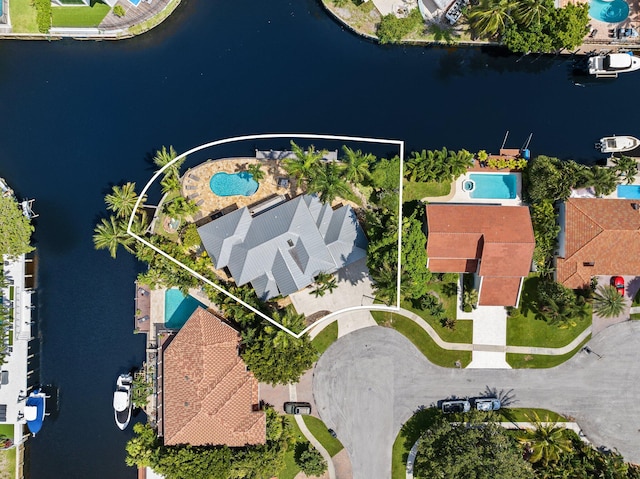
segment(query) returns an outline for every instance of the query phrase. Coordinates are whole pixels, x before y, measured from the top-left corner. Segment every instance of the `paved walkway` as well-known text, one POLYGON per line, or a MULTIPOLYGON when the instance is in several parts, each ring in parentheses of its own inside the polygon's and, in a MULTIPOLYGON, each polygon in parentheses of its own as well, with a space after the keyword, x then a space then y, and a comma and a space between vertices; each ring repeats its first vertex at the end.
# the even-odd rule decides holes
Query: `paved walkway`
POLYGON ((511 368, 506 359, 506 341, 507 317, 505 308, 500 306, 478 306, 473 312, 473 344, 480 346, 493 346, 490 348, 475 348, 472 353, 472 360, 468 367, 474 369, 484 368, 507 369, 511 368))

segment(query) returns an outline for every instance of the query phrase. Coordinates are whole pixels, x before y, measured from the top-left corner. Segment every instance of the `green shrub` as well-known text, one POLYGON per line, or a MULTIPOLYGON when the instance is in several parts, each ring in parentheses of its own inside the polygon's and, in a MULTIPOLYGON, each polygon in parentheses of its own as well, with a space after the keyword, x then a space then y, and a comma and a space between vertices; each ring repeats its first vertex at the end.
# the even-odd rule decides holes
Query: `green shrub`
POLYGON ((184 229, 182 235, 182 242, 184 247, 188 249, 201 245, 201 240, 199 234, 198 234, 196 225, 193 223, 189 223, 184 229))
POLYGON ((124 17, 126 12, 125 13, 125 9, 120 5, 116 5, 113 9, 113 14, 117 16, 118 17, 124 17))
POLYGON ((299 453, 301 454, 296 454, 295 458, 295 462, 306 475, 311 476, 321 476, 327 469, 327 464, 323 457, 316 449, 311 447, 308 442, 306 444, 306 448, 299 453))
POLYGON ((33 0, 36 9, 37 15, 37 23, 39 32, 44 33, 48 33, 51 25, 51 4, 50 0, 33 0))
POLYGON ((517 158, 491 158, 487 160, 487 165, 492 168, 501 169, 520 170, 524 169, 527 165, 527 161, 523 159, 517 158))
POLYGON ((392 13, 382 17, 377 29, 377 35, 381 44, 392 43, 397 43, 410 33, 419 27, 423 22, 419 9, 415 8, 409 14, 406 18, 398 18, 392 13))

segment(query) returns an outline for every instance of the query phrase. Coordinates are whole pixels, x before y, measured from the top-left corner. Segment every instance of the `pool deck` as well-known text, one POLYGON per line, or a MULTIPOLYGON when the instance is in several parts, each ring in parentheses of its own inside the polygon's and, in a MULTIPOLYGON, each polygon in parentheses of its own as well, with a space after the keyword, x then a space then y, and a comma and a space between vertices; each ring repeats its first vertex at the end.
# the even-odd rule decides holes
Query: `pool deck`
POLYGON ((304 191, 298 187, 296 180, 288 175, 282 168, 280 160, 258 160, 254 158, 238 157, 213 160, 209 160, 186 171, 181 180, 182 187, 181 192, 183 196, 196 202, 200 209, 193 219, 197 220, 210 216, 215 213, 228 213, 234 210, 260 202, 272 197, 281 196, 295 197, 304 191), (220 172, 233 173, 244 171, 252 164, 261 164, 265 177, 258 181, 259 185, 258 190, 251 196, 236 195, 232 196, 218 196, 211 191, 209 182, 213 175, 220 172), (289 180, 289 184, 286 188, 278 186, 278 181, 281 177, 289 180))
MULTIPOLYGON (((628 39, 615 39, 610 36, 610 30, 614 30, 617 28, 634 28, 640 31, 640 0, 625 0, 629 5, 629 16, 621 22, 611 23, 600 21, 589 17, 591 28, 598 31, 592 37, 586 38, 581 50, 585 51, 589 51, 598 46, 616 49, 617 48, 633 47, 637 48, 640 42, 640 38, 628 39)), ((556 0, 556 7, 564 7, 569 4, 573 4, 588 3, 588 0, 556 0)))

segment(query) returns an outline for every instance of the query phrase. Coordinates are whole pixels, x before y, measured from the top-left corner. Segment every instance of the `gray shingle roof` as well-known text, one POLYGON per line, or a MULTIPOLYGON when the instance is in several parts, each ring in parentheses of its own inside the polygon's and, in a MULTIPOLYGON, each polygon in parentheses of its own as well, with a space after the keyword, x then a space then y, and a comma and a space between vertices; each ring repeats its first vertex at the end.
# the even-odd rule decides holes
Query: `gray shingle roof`
POLYGON ((333 211, 329 205, 323 205, 316 196, 300 196, 255 217, 251 217, 247 208, 237 210, 198 228, 201 239, 216 268, 227 267, 237 284, 242 285, 250 282, 260 298, 265 299, 280 295, 286 296, 311 284, 319 272, 333 272, 365 256, 367 244, 366 238, 357 221, 355 213, 348 205, 333 211))

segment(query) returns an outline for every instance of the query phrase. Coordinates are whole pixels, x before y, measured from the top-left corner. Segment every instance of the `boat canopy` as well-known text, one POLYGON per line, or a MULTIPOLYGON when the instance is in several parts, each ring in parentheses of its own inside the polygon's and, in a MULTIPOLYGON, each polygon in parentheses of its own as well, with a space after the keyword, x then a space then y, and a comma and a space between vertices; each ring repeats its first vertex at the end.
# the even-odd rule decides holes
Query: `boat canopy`
POLYGON ((608 55, 609 64, 609 68, 616 69, 623 69, 631 67, 632 63, 632 56, 625 53, 616 53, 608 55))
POLYGON ((113 401, 113 406, 116 411, 122 411, 126 410, 129 406, 129 397, 127 392, 123 391, 115 391, 113 401))
POLYGON ((34 421, 37 419, 38 415, 38 407, 36 406, 25 406, 24 411, 24 416, 25 420, 30 421, 34 421))

